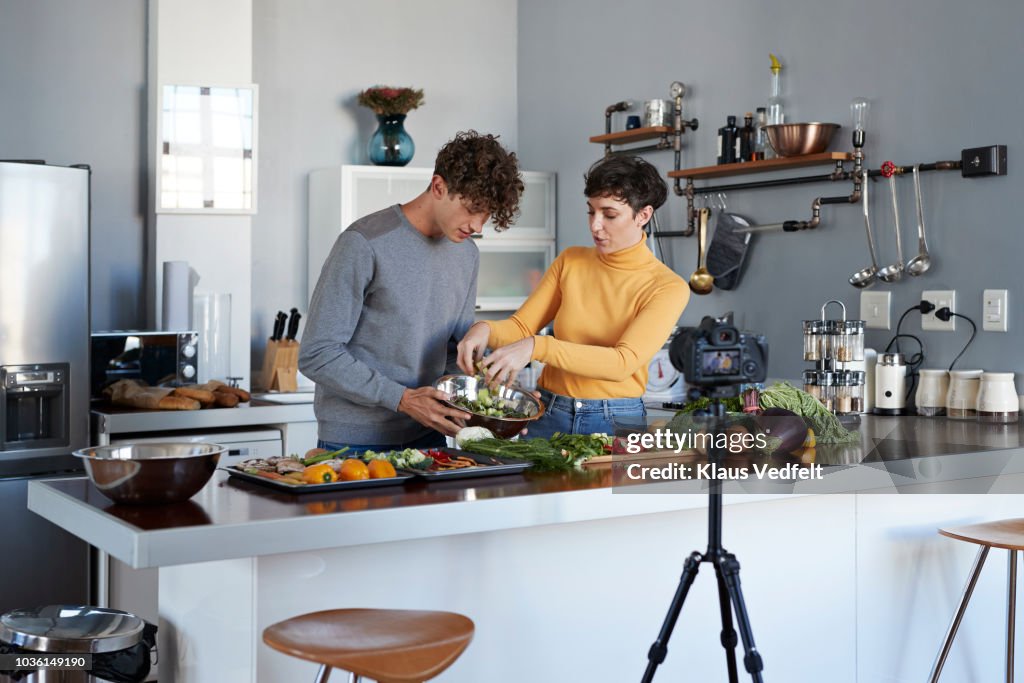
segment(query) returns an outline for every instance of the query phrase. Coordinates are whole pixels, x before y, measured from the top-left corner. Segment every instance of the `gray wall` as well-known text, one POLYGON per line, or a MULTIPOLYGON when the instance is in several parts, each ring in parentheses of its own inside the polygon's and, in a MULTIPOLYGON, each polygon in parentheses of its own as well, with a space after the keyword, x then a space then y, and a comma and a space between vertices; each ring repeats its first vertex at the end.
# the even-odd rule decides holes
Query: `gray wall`
POLYGON ((145 191, 145 155, 146 3, 142 0, 0 0, 0 159, 42 159, 58 165, 86 163, 92 166, 92 234, 91 317, 93 329, 128 328, 145 323, 143 278, 145 191))
MULTIPOLYGON (((858 95, 873 100, 865 155, 873 169, 889 158, 901 164, 959 158, 961 147, 1008 144, 1010 174, 1001 178, 963 179, 955 172, 922 174, 926 221, 935 264, 927 275, 891 285, 894 318, 919 300, 922 289, 956 289, 959 311, 979 321, 983 288, 1010 289, 1010 333, 981 333, 957 367, 1024 371, 1024 357, 1017 339, 1024 323, 1024 290, 1017 285, 1023 236, 1018 211, 1022 103, 1020 69, 1024 56, 1018 30, 1024 23, 1024 4, 1016 0, 989 0, 979 3, 927 0, 806 3, 793 0, 765 3, 744 1, 642 0, 627 4, 605 0, 519 0, 519 141, 524 165, 559 172, 559 247, 589 243, 581 175, 604 150, 587 139, 603 131, 605 106, 615 101, 668 97, 668 83, 681 79, 688 87, 684 113, 700 118, 700 130, 685 135, 684 168, 715 163, 716 133, 728 114, 742 114, 764 104, 769 88, 769 51, 781 57, 787 121, 833 121, 842 125, 832 148, 849 150, 849 100, 858 95)), ((849 275, 869 263, 860 207, 825 207, 822 227, 812 233, 760 235, 752 246, 748 268, 738 290, 691 298, 681 323, 696 324, 702 316, 733 310, 747 328, 766 332, 772 345, 771 375, 797 377, 805 365, 800 357, 800 320, 815 318, 826 299, 841 298, 854 318, 859 314, 859 293, 846 282, 849 275)), ((731 193, 728 207, 761 223, 810 218, 810 203, 816 195, 849 194, 849 184, 821 184, 731 193)), ((969 325, 958 319, 956 332, 926 334, 927 367, 946 367, 969 337, 969 325)), ((895 259, 887 184, 874 182, 871 206, 883 263, 895 259)), ((912 184, 909 176, 898 181, 905 250, 915 251, 912 184)), ((695 239, 672 239, 674 268, 687 279, 697 263, 695 239)), ((662 222, 682 228, 684 200, 671 195, 662 222)), ((646 157, 665 171, 671 170, 672 152, 654 152, 646 157)), ((893 332, 870 331, 869 345, 883 347, 893 332)), ((902 331, 920 334, 919 316, 912 314, 902 331)))
POLYGON ((253 365, 258 368, 275 311, 295 306, 305 313, 307 303, 307 180, 309 171, 334 165, 367 163, 365 145, 377 124, 371 111, 354 103, 359 90, 379 83, 424 88, 426 104, 410 113, 405 124, 417 147, 411 165, 432 167, 438 148, 457 131, 470 128, 499 134, 506 145, 516 149, 516 0, 446 0, 440 3, 399 0, 392 2, 337 2, 333 0, 253 0, 253 75, 260 88, 260 128, 259 213, 253 218, 253 365))

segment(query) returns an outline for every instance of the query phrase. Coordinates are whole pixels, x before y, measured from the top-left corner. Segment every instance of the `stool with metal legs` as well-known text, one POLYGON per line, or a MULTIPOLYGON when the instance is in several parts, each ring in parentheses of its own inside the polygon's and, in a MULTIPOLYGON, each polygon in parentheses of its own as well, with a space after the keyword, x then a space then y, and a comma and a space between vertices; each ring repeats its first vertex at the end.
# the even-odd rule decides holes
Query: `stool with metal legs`
POLYGON ((1017 551, 1024 550, 1024 519, 1010 519, 938 530, 940 534, 956 539, 976 544, 980 547, 961 599, 950 625, 929 677, 929 683, 937 683, 942 670, 990 549, 994 547, 1008 550, 1007 618, 1006 667, 1006 682, 1012 683, 1013 678, 1016 588, 1017 551))
POLYGON ((372 609, 339 609, 304 614, 273 624, 264 630, 263 639, 266 644, 283 653, 321 664, 315 683, 326 683, 332 670, 336 668, 350 673, 349 683, 358 683, 363 676, 382 683, 421 683, 437 676, 455 662, 468 645, 474 635, 474 623, 467 617, 451 612, 372 609))

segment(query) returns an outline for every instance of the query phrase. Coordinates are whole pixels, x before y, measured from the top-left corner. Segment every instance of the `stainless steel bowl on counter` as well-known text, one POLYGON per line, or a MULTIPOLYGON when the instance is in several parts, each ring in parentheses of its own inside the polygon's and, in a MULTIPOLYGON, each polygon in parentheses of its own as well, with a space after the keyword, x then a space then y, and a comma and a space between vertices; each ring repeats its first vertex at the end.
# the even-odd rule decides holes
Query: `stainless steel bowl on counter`
POLYGON ((826 151, 836 131, 841 127, 837 124, 832 123, 810 122, 808 123, 790 123, 769 125, 765 127, 769 143, 780 157, 792 157, 820 153, 826 151))
MULTIPOLYGON (((527 418, 505 418, 472 413, 466 421, 467 426, 478 426, 486 428, 500 438, 509 438, 515 435, 544 414, 544 405, 532 395, 519 387, 499 385, 496 393, 491 389, 492 396, 502 400, 510 410, 527 414, 527 418)), ((461 397, 472 401, 477 399, 479 390, 485 385, 479 376, 459 375, 447 375, 440 378, 434 383, 434 387, 454 397, 461 397)), ((447 405, 464 410, 465 409, 450 401, 446 401, 447 405)))
POLYGON ((213 443, 167 443, 128 444, 91 447, 74 452, 75 456, 82 458, 86 472, 93 483, 104 495, 119 503, 138 504, 160 504, 184 501, 196 494, 210 479, 225 448, 213 443))

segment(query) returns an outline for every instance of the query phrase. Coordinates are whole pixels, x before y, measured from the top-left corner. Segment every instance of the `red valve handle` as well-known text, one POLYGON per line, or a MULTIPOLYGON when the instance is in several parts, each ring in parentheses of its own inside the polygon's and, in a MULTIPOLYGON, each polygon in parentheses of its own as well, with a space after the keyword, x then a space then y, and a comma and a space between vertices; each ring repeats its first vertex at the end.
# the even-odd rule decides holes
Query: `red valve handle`
POLYGON ((881 166, 880 172, 884 177, 889 178, 895 174, 896 170, 896 165, 891 161, 885 161, 881 166))

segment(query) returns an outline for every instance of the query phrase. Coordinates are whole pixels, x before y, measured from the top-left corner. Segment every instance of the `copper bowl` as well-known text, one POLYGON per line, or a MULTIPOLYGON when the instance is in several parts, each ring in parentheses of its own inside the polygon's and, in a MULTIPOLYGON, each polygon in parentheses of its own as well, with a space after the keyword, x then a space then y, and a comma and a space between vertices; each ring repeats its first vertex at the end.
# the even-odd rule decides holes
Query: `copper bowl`
POLYGON ((793 157, 820 153, 826 151, 836 131, 841 127, 837 124, 831 123, 809 122, 811 123, 794 123, 767 125, 765 128, 769 143, 780 157, 793 157))
MULTIPOLYGON (((496 397, 505 401, 509 409, 526 414, 527 418, 505 418, 471 413, 466 422, 467 426, 478 426, 486 428, 500 438, 509 438, 516 435, 532 421, 542 416, 544 412, 544 405, 530 393, 518 387, 499 385, 496 397)), ((484 387, 481 377, 465 375, 447 375, 440 378, 434 383, 434 387, 454 397, 460 397, 476 401, 479 389, 484 387)), ((450 401, 444 401, 449 405, 461 410, 465 409, 450 401)), ((495 396, 493 388, 490 393, 495 396)))
POLYGON ((86 472, 93 483, 103 494, 118 503, 135 504, 163 504, 183 501, 190 498, 206 485, 216 468, 221 455, 226 449, 218 444, 185 442, 177 443, 154 443, 114 445, 93 447, 74 452, 75 456, 82 458, 86 472))

